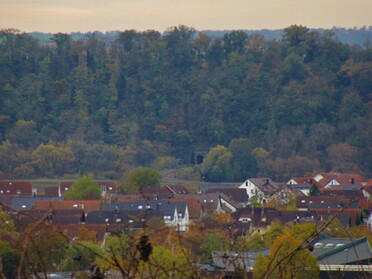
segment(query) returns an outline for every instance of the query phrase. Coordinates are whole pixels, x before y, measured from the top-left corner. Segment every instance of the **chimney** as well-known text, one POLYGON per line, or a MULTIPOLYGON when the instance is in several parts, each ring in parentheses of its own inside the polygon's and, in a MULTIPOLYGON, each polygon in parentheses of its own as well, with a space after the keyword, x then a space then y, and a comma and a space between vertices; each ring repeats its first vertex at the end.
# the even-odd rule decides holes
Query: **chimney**
POLYGON ((266 185, 269 185, 269 179, 266 179, 266 185))
POLYGON ((354 178, 351 178, 350 180, 351 184, 354 184, 354 178))
POLYGON ((313 179, 311 177, 309 180, 310 185, 314 184, 313 183, 313 179))
POLYGON ((330 206, 328 206, 328 214, 330 214, 330 206))

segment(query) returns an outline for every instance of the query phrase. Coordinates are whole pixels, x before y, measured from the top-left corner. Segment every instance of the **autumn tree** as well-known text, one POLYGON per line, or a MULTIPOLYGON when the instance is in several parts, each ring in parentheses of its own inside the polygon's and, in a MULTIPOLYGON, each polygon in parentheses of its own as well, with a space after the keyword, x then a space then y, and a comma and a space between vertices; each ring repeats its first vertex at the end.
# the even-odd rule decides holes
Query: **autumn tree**
POLYGON ((275 240, 271 248, 269 256, 267 258, 261 257, 258 258, 254 266, 254 278, 289 278, 293 279, 298 278, 318 278, 319 274, 319 267, 317 263, 316 256, 312 255, 310 251, 305 247, 303 247, 302 242, 294 237, 290 234, 284 234, 275 240))

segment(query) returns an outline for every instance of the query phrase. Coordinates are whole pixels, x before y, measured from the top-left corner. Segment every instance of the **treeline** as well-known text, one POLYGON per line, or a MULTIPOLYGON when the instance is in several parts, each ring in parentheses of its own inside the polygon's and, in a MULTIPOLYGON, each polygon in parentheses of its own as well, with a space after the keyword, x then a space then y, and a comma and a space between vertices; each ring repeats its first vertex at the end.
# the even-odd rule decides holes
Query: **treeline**
MULTIPOLYGON (((163 35, 155 31, 138 32, 134 30, 121 31, 112 43, 92 36, 74 42, 68 34, 54 34, 49 45, 42 44, 30 35, 13 30, 1 30, 0 37, 0 169, 3 176, 29 177, 34 176, 62 176, 69 173, 85 174, 90 172, 111 176, 136 166, 169 165, 194 163, 194 150, 208 150, 219 145, 227 148, 234 140, 243 139, 243 153, 236 149, 234 154, 247 154, 251 167, 240 165, 231 167, 249 171, 251 175, 268 175, 279 180, 304 171, 320 170, 351 171, 370 176, 372 171, 371 125, 372 49, 368 43, 363 47, 346 45, 334 39, 331 31, 315 32, 303 26, 294 25, 284 29, 281 40, 267 40, 260 34, 247 35, 244 31, 232 31, 217 40, 186 26, 172 27, 163 35)), ((235 181, 236 176, 225 179, 235 181)))

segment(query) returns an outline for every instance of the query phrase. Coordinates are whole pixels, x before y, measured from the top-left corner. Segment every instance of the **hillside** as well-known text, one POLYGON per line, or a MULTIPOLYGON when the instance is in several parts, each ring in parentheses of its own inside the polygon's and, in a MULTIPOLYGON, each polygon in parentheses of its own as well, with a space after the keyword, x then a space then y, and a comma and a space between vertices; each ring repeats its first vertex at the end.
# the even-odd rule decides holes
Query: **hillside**
MULTIPOLYGON (((0 175, 4 177, 62 177, 67 174, 83 174, 92 173, 102 177, 115 178, 119 174, 137 166, 171 167, 175 164, 195 164, 195 151, 207 151, 219 145, 233 149, 235 169, 244 175, 269 175, 282 181, 290 175, 302 175, 306 172, 317 170, 355 172, 368 176, 372 175, 371 137, 372 49, 370 44, 358 46, 341 43, 331 32, 311 30, 302 26, 291 26, 283 30, 279 39, 269 39, 259 34, 251 34, 241 31, 229 31, 217 39, 185 26, 170 28, 164 35, 154 31, 138 32, 134 30, 119 32, 108 39, 93 33, 73 39, 72 34, 51 34, 51 43, 47 44, 30 35, 12 30, 1 30, 0 38, 0 175), (236 143, 235 139, 245 139, 243 146, 236 143)), ((239 180, 234 175, 230 180, 239 180)))

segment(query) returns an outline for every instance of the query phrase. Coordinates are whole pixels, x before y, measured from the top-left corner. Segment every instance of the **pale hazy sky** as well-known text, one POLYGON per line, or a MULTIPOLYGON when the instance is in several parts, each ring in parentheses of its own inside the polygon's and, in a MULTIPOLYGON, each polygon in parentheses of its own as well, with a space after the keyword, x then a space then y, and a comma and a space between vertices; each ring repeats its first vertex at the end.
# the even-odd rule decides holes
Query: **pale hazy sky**
POLYGON ((71 32, 106 31, 135 29, 139 31, 153 29, 161 32, 172 26, 183 24, 198 30, 249 29, 281 29, 293 24, 300 24, 312 28, 353 27, 372 26, 372 0, 218 0, 189 0, 185 1, 175 0, 0 0, 0 28, 15 28, 27 32, 37 31, 44 32, 71 32))

